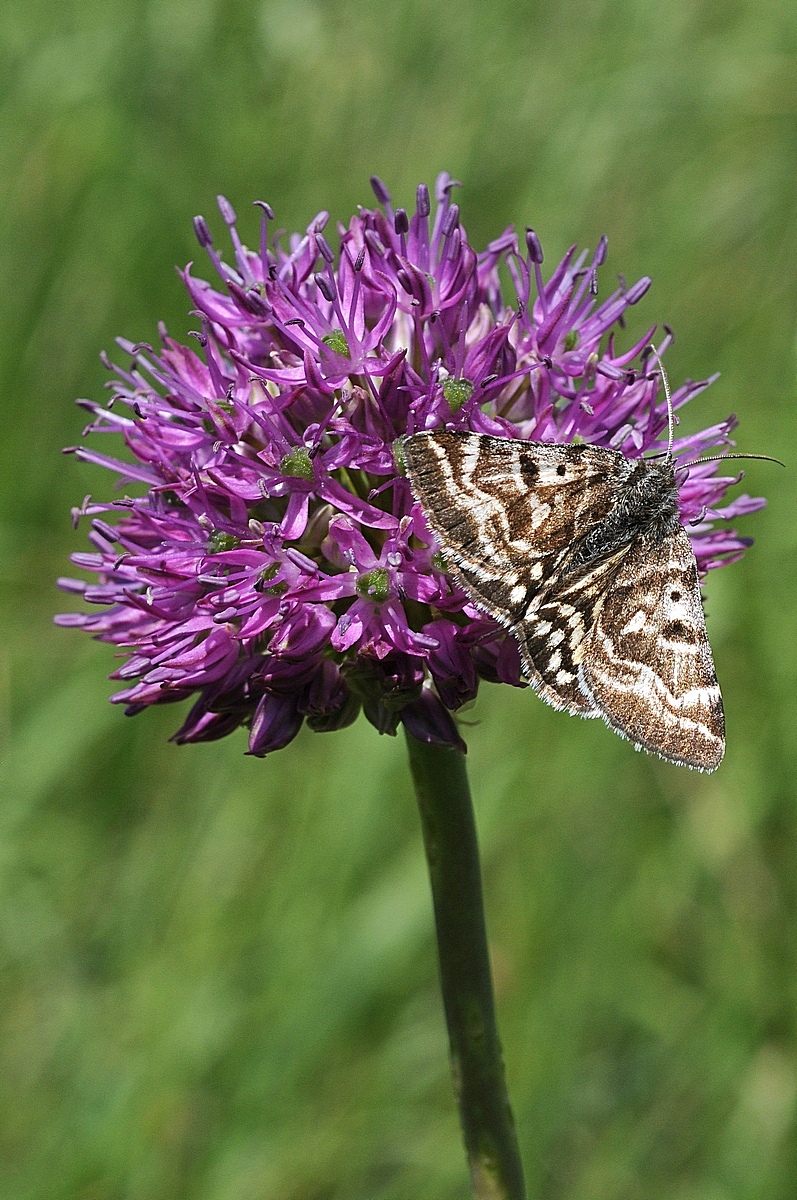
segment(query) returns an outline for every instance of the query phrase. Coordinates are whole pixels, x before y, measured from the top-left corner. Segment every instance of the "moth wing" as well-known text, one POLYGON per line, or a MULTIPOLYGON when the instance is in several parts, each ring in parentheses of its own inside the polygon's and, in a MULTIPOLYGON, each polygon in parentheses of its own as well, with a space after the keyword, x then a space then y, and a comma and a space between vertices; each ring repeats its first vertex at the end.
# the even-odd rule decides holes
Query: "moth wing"
POLYGON ((626 544, 613 553, 593 563, 583 571, 561 580, 554 579, 549 589, 532 598, 522 618, 512 630, 519 644, 522 661, 533 668, 534 674, 529 671, 530 681, 541 698, 556 708, 586 717, 597 717, 603 715, 581 683, 580 665, 598 614, 616 575, 619 565, 630 551, 626 544))
POLYGON ((415 434, 404 439, 403 449, 410 486, 442 548, 450 573, 477 605, 507 627, 515 626, 539 591, 544 590, 576 534, 602 519, 613 506, 616 488, 628 472, 627 460, 619 452, 587 445, 537 443, 458 431, 438 431, 415 434))
POLYGON ((579 676, 583 688, 610 727, 637 745, 672 762, 709 772, 720 765, 725 747, 723 707, 705 623, 695 558, 685 529, 679 525, 663 539, 644 538, 633 545, 620 564, 596 616, 591 633, 584 641, 579 676))

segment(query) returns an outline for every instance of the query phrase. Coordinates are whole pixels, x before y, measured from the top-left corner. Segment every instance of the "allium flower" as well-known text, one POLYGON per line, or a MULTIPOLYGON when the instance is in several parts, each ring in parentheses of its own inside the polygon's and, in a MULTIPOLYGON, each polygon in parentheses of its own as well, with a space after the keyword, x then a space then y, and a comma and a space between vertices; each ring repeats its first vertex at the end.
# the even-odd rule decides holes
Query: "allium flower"
MULTIPOLYGON (((249 727, 249 752, 259 756, 288 744, 304 722, 320 732, 352 723, 361 707, 380 732, 395 733, 400 721, 417 739, 464 748, 451 714, 475 697, 480 679, 522 685, 516 644, 451 581, 401 470, 401 435, 442 427, 547 441, 583 441, 615 448, 632 457, 666 446, 667 414, 649 345, 655 326, 626 348, 618 345, 617 328, 650 286, 647 277, 598 301, 598 270, 607 255, 605 238, 591 257, 572 246, 545 282, 539 238, 529 229, 521 245, 511 228, 479 254, 468 244, 448 174, 437 180, 435 212, 425 185, 418 187, 415 214, 394 208, 382 182, 371 181, 381 208, 360 210, 341 233, 337 255, 324 236, 329 214, 319 213, 303 236, 269 237, 272 209, 261 203, 260 247, 254 252, 241 243, 230 203, 218 199, 234 250, 234 266, 220 258, 205 220, 196 218, 196 233, 222 282, 215 288, 185 269, 184 281, 202 327, 196 352, 160 332, 162 349, 119 341, 133 364, 116 368, 109 407, 80 401, 95 417, 86 432, 120 432, 133 461, 123 461, 82 446, 73 450, 81 459, 107 467, 142 494, 97 504, 88 497, 74 517, 91 516, 93 552, 73 555, 74 564, 97 575, 97 582, 59 581, 101 611, 61 615, 58 623, 82 627, 130 654, 113 676, 125 685, 112 699, 134 715, 150 705, 197 697, 175 740, 181 743, 218 739, 243 723, 249 727)), ((723 523, 762 506, 747 496, 723 503, 732 479, 714 461, 680 472, 680 504, 701 573, 739 558, 749 542, 723 523)), ((736 419, 674 441, 681 464, 729 440, 736 419)), ((676 410, 711 383, 686 381, 672 396, 676 410)))

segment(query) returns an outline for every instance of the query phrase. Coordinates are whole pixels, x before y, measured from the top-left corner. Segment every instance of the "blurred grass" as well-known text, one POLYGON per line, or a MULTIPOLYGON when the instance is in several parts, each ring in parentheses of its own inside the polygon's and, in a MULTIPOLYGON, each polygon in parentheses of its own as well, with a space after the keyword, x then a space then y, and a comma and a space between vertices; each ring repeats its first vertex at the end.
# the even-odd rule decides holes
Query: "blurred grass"
POLYGON ((797 949, 796 760, 795 285, 797 262, 797 9, 787 0, 678 0, 556 4, 252 0, 6 0, 0 37, 0 369, 4 432, 0 444, 0 790, 0 943, 2 947, 0 1195, 17 1200, 464 1200, 467 1190, 448 1079, 426 882, 402 745, 361 724, 336 736, 306 736, 264 763, 243 758, 243 739, 182 750, 166 744, 177 710, 148 713, 129 723, 106 703, 111 651, 49 625, 61 602, 51 582, 83 539, 68 524, 69 505, 108 486, 101 473, 58 455, 83 425, 72 398, 102 395, 98 352, 118 334, 150 339, 160 317, 180 336, 191 326, 173 266, 198 257, 190 220, 224 191, 253 237, 249 200, 267 197, 287 228, 300 228, 323 206, 338 220, 369 199, 368 174, 381 173, 402 203, 444 166, 463 180, 463 216, 477 245, 511 222, 535 224, 552 262, 568 243, 610 234, 610 269, 655 280, 636 321, 669 320, 679 337, 667 360, 673 380, 724 372, 684 419, 690 430, 737 410, 740 448, 783 456, 790 469, 747 463, 749 489, 769 494, 771 507, 745 523, 758 542, 743 563, 709 580, 709 627, 726 701, 730 750, 719 775, 705 779, 637 755, 603 728, 563 718, 528 695, 484 687, 467 740, 485 854, 487 898, 503 1035, 531 1194, 550 1200, 790 1200, 797 1188, 797 949))

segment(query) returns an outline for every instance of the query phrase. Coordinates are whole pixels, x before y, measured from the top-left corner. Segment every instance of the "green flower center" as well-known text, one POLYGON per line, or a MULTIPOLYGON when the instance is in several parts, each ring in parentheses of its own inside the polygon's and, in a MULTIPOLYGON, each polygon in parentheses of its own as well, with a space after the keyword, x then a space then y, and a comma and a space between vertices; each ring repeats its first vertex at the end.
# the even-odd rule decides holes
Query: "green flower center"
POLYGON ((259 575, 260 589, 264 594, 276 596, 282 594, 288 590, 288 585, 284 581, 280 581, 271 586, 267 586, 268 581, 274 578, 278 573, 280 569, 280 563, 273 563, 263 570, 259 575))
POLYGON ((388 569, 382 567, 378 567, 359 575, 356 584, 357 595, 380 604, 389 598, 390 590, 390 582, 388 569))
POLYGON ((472 382, 465 378, 458 379, 453 377, 449 377, 443 381, 443 394, 453 415, 457 413, 473 394, 474 386, 472 382))
POLYGON ((321 339, 323 343, 336 353, 348 358, 350 357, 350 349, 345 335, 341 329, 334 329, 323 335, 321 339))
POLYGON ((289 451, 282 459, 280 465, 280 470, 282 474, 311 481, 315 478, 309 450, 303 446, 298 446, 289 451))
POLYGON ((219 530, 214 530, 209 536, 207 545, 208 553, 214 554, 235 549, 240 543, 240 539, 233 535, 219 530))
POLYGON ((392 449, 394 461, 398 472, 403 476, 406 472, 406 463, 403 442, 403 438, 398 438, 393 442, 392 449))

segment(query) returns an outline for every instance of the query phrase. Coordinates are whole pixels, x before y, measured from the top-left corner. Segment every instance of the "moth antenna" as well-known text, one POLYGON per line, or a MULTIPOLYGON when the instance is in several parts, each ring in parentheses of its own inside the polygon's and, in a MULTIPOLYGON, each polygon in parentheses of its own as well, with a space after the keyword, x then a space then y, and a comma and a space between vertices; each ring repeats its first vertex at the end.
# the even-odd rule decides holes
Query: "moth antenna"
POLYGON ((664 366, 658 351, 655 346, 651 343, 650 348, 658 364, 666 397, 668 418, 668 445, 666 455, 669 458, 672 454, 674 435, 674 415, 672 402, 668 379, 664 366))
POLYGON ((755 459, 772 462, 785 467, 785 463, 771 456, 761 454, 747 453, 729 453, 698 459, 682 465, 685 468, 703 463, 707 463, 729 459, 755 459))

